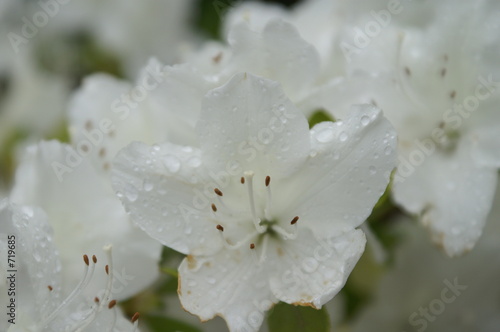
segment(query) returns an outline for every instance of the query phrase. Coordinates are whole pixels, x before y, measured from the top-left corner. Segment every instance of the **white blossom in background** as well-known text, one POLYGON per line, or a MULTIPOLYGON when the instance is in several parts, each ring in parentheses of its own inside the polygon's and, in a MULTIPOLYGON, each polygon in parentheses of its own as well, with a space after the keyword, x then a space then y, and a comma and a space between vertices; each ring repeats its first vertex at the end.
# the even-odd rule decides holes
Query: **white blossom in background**
MULTIPOLYGON (((50 24, 45 27, 46 31, 42 31, 45 35, 59 38, 65 34, 88 33, 102 49, 109 52, 122 62, 124 71, 128 77, 135 77, 138 71, 151 56, 156 56, 163 62, 171 64, 177 63, 179 54, 184 47, 198 42, 191 26, 192 15, 194 11, 194 0, 170 0, 166 1, 146 0, 142 1, 126 0, 73 0, 68 3, 60 6, 55 16, 51 20, 50 24)), ((32 7, 32 12, 39 8, 35 2, 32 7)))
MULTIPOLYGON (((61 264, 59 260, 59 252, 53 242, 53 234, 45 213, 39 208, 11 204, 6 198, 0 201, 0 216, 1 232, 0 244, 2 252, 6 252, 9 244, 8 235, 15 244, 16 294, 16 314, 14 324, 10 324, 5 318, 0 321, 1 331, 14 332, 89 331, 111 331, 116 332, 137 331, 137 323, 131 325, 114 305, 111 290, 113 286, 111 253, 108 247, 108 258, 102 249, 96 252, 96 256, 86 256, 86 261, 79 258, 81 278, 80 282, 69 281, 74 289, 70 292, 63 290, 62 282, 67 281, 61 273, 61 264), (92 284, 94 275, 106 275, 108 280, 106 287, 88 297, 83 294, 86 287, 92 284), (104 270, 107 263, 111 268, 108 276, 104 270), (99 297, 99 301, 95 301, 95 297, 99 297)), ((6 260, 1 260, 1 268, 0 298, 3 308, 7 307, 7 288, 5 282, 10 275, 6 260)))
POLYGON ((452 260, 442 255, 434 248, 425 245, 427 235, 406 219, 402 220, 402 224, 395 229, 405 240, 397 250, 394 267, 382 278, 372 301, 355 319, 351 331, 355 332, 374 331, 372 332, 401 331, 411 332, 424 330, 430 332, 447 331, 466 332, 470 331, 495 332, 500 324, 500 302, 500 286, 498 282, 498 276, 500 272, 500 261, 498 253, 500 249, 500 197, 498 194, 494 206, 485 229, 485 233, 478 242, 474 251, 459 259, 452 260))
MULTIPOLYGON (((340 77, 321 87, 309 98, 341 119, 353 103, 371 103, 380 107, 397 130, 399 139, 399 165, 394 177, 393 198, 410 213, 417 215, 430 232, 434 242, 443 247, 448 255, 457 256, 471 249, 480 236, 493 198, 499 165, 500 121, 498 109, 500 77, 495 53, 500 46, 496 32, 500 21, 498 3, 493 1, 457 4, 451 1, 445 1, 438 4, 418 2, 404 3, 403 11, 392 19, 391 24, 380 30, 380 34, 372 38, 369 46, 352 55, 347 76, 340 77), (380 58, 373 54, 384 54, 380 58)), ((341 42, 353 42, 353 33, 341 36, 341 42)))
POLYGON ((309 131, 307 120, 286 96, 278 83, 248 74, 237 74, 225 85, 209 92, 203 100, 201 113, 196 130, 201 147, 179 146, 168 142, 152 146, 141 143, 132 143, 119 154, 112 169, 114 186, 133 220, 153 238, 187 256, 179 268, 179 295, 184 308, 204 320, 210 319, 217 315, 224 317, 231 331, 258 330, 267 310, 277 301, 319 308, 335 296, 342 287, 364 248, 365 240, 363 232, 356 229, 366 218, 387 185, 395 160, 395 136, 392 128, 379 111, 370 106, 356 106, 345 120, 336 123, 324 122, 309 131))
MULTIPOLYGON (((148 287, 158 276, 158 263, 161 252, 161 246, 153 241, 139 229, 133 225, 110 185, 105 175, 96 170, 88 160, 81 158, 72 146, 55 141, 39 143, 28 148, 24 159, 17 170, 11 198, 14 203, 41 207, 48 215, 50 224, 54 231, 54 243, 59 248, 64 280, 73 281, 80 279, 81 264, 80 259, 82 253, 99 252, 104 245, 110 244, 114 246, 115 276, 114 298, 121 299, 129 297, 148 287)), ((87 294, 96 292, 106 284, 105 275, 97 275, 92 285, 88 287, 87 294)), ((65 290, 73 284, 63 284, 65 290)))

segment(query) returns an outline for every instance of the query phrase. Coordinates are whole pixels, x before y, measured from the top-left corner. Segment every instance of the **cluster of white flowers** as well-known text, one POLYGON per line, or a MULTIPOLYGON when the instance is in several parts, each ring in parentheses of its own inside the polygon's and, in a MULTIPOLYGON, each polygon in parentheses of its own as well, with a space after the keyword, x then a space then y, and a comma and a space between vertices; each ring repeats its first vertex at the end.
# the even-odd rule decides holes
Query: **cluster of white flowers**
MULTIPOLYGON (((445 254, 459 262, 479 241, 494 202, 500 158, 500 2, 493 0, 464 1, 358 0, 305 0, 291 9, 257 2, 241 2, 223 13, 222 41, 203 41, 186 22, 195 1, 84 1, 50 0, 23 4, 10 0, 0 4, 1 29, 8 31, 0 46, 0 157, 20 129, 28 131, 31 141, 49 137, 64 125, 70 141, 47 140, 23 144, 11 183, 0 202, 1 296, 3 309, 15 298, 15 320, 0 320, 1 331, 138 331, 138 314, 129 323, 115 302, 136 296, 158 280, 163 246, 185 255, 178 268, 178 295, 183 308, 205 321, 220 315, 232 332, 260 331, 267 311, 279 302, 320 309, 341 291, 365 249, 366 237, 374 250, 385 250, 365 222, 372 215, 390 218, 382 209, 406 215, 392 222, 405 234, 419 232, 408 220, 417 219, 443 251, 438 258, 421 236, 403 236, 396 266, 383 278, 375 300, 379 302, 402 296, 393 290, 417 275, 405 276, 418 255, 439 265, 445 254), (88 74, 70 96, 71 78, 41 69, 38 57, 48 40, 85 33, 120 62, 125 79, 102 73, 88 74), (7 252, 16 252, 16 298, 9 293, 7 252), (332 120, 309 123, 319 112, 332 120), (11 236, 17 239, 13 250, 11 236)), ((394 320, 385 319, 390 301, 363 312, 353 330, 427 329, 437 317, 417 310, 423 298, 408 294, 411 299, 394 320)), ((456 320, 459 310, 447 315, 454 324, 481 331, 495 331, 500 321, 498 312, 456 320)), ((445 289, 457 298, 463 289, 451 275, 461 274, 458 263, 445 268, 447 273, 433 273, 440 268, 416 269, 428 279, 445 280, 445 289)), ((495 264, 499 226, 489 226, 491 230, 474 255, 495 264)), ((446 324, 444 319, 432 329, 441 331, 446 324)), ((433 285, 427 292, 447 293, 433 285)))

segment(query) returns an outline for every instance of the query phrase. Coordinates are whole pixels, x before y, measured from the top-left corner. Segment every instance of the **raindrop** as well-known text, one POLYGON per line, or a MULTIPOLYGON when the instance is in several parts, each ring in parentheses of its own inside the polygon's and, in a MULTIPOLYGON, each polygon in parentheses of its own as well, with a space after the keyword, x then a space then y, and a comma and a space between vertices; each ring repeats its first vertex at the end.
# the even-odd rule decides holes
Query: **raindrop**
POLYGON ((126 198, 131 202, 132 202, 136 201, 138 197, 138 193, 136 188, 133 185, 127 184, 126 188, 125 193, 126 198))
POLYGON ((176 157, 171 155, 167 155, 167 156, 163 158, 163 162, 168 171, 172 172, 170 173, 175 173, 179 171, 181 165, 180 160, 176 157))
POLYGON ((148 180, 144 180, 143 185, 143 189, 146 191, 150 191, 154 188, 154 184, 148 180))
POLYGON ((326 128, 317 133, 316 138, 318 141, 319 142, 323 143, 327 143, 332 141, 334 137, 334 133, 332 129, 330 128, 326 128))
POLYGON ((348 135, 344 132, 341 132, 339 136, 340 141, 344 142, 345 141, 348 139, 348 135))
POLYGON ((38 262, 42 261, 41 260, 41 257, 39 253, 36 251, 34 251, 33 254, 33 258, 38 262))
POLYGON ((387 146, 384 150, 385 155, 390 155, 392 152, 392 148, 388 146, 388 148, 387 146))
POLYGON ((370 166, 369 169, 370 174, 373 175, 377 173, 377 170, 375 166, 370 166))
POLYGON ((361 117, 361 123, 363 126, 367 126, 370 122, 370 118, 367 116, 365 115, 361 117))
POLYGON ((213 285, 216 283, 216 279, 211 277, 207 277, 206 281, 210 284, 213 285))
POLYGON ((155 151, 159 151, 160 149, 159 145, 155 144, 153 146, 153 150, 155 151))

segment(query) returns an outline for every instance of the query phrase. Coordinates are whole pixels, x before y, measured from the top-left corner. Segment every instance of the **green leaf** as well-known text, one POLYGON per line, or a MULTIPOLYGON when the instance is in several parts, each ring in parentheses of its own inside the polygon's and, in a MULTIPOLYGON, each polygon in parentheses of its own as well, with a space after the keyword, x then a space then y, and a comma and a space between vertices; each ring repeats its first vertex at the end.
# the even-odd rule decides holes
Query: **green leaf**
POLYGON ((316 111, 310 116, 309 121, 309 128, 311 128, 315 125, 321 122, 328 121, 334 122, 337 120, 334 118, 324 110, 321 110, 321 109, 316 111))
POLYGON ((329 317, 325 308, 318 310, 308 307, 298 306, 294 306, 283 303, 280 303, 275 306, 268 318, 268 326, 270 332, 328 332, 330 329, 329 317))
POLYGON ((180 332, 178 331, 187 332, 201 332, 201 330, 184 322, 170 318, 165 317, 161 316, 151 315, 147 315, 145 316, 141 316, 141 320, 144 321, 149 328, 151 332, 180 332))

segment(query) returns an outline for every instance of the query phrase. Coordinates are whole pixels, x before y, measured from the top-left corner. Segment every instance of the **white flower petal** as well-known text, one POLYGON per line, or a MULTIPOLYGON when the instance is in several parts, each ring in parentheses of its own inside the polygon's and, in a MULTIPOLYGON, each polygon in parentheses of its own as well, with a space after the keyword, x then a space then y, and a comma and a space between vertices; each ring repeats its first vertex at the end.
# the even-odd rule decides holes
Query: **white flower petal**
POLYGON ((270 281, 271 290, 278 299, 289 304, 309 306, 319 309, 324 304, 333 298, 342 288, 355 265, 364 251, 366 240, 364 233, 360 230, 351 230, 345 233, 337 234, 328 238, 316 238, 309 229, 301 229, 297 240, 285 242, 281 247, 281 255, 275 256, 274 269, 270 281))
POLYGON ((311 131, 311 154, 303 169, 288 182, 288 189, 280 189, 288 194, 285 206, 281 206, 282 214, 292 218, 295 214, 300 217, 299 226, 306 225, 312 229, 317 236, 346 227, 351 229, 360 225, 369 215, 373 207, 386 188, 392 171, 395 166, 396 152, 396 138, 394 129, 377 108, 369 105, 354 106, 348 117, 343 121, 334 123, 326 122, 316 125, 311 131), (293 211, 286 212, 290 206, 294 206, 293 211))
POLYGON ((231 332, 248 331, 258 331, 265 316, 265 312, 272 307, 277 300, 269 289, 268 276, 266 270, 259 266, 257 257, 252 258, 242 251, 222 251, 214 256, 206 257, 196 257, 188 256, 179 267, 179 287, 178 291, 183 307, 190 312, 197 315, 203 320, 208 320, 217 315, 225 318, 231 332))
POLYGON ((206 171, 202 170, 199 150, 178 146, 168 143, 151 147, 141 143, 133 143, 120 152, 115 161, 112 180, 114 186, 127 210, 131 214, 132 220, 151 236, 165 245, 185 254, 196 254, 216 252, 222 245, 214 223, 210 222, 207 217, 211 207, 206 200, 213 195, 213 189, 218 186, 215 184, 209 188, 210 194, 206 195, 206 171), (209 238, 212 233, 214 238, 209 238))
POLYGON ((225 170, 232 165, 239 165, 243 170, 270 169, 280 170, 276 176, 285 176, 295 170, 307 157, 309 150, 308 125, 306 119, 284 94, 278 83, 245 73, 236 75, 225 85, 209 92, 204 100, 202 113, 197 126, 203 159, 208 168, 216 170, 225 170))
POLYGON ((314 47, 302 39, 294 26, 281 20, 272 20, 265 27, 262 32, 254 32, 245 24, 234 26, 228 38, 229 42, 233 49, 234 57, 232 65, 240 72, 245 71, 281 82, 287 95, 294 100, 300 100, 307 91, 307 87, 311 85, 318 76, 320 69, 320 63, 319 56, 314 47))
MULTIPOLYGON (((54 230, 54 237, 57 247, 61 249, 61 258, 65 280, 69 280, 66 287, 70 287, 81 278, 81 258, 84 253, 89 255, 102 253, 102 247, 111 243, 116 249, 114 253, 115 266, 119 274, 128 276, 115 296, 119 299, 129 297, 153 282, 158 274, 156 265, 161 253, 161 246, 150 239, 133 225, 111 188, 100 174, 84 159, 77 159, 77 152, 69 146, 54 141, 40 143, 29 148, 25 159, 17 171, 15 185, 12 192, 12 200, 17 203, 42 207, 49 217, 49 221, 54 230), (137 257, 141 263, 128 259, 131 256, 137 257), (75 164, 67 164, 69 160, 80 161, 75 164)), ((88 295, 92 296, 105 285, 106 275, 98 274, 95 281, 88 289, 88 295)))
POLYGON ((458 144, 455 151, 447 153, 436 151, 426 157, 423 151, 417 149, 405 151, 400 158, 400 164, 394 178, 393 196, 395 200, 410 212, 421 215, 422 222, 431 232, 433 240, 443 248, 449 256, 456 256, 472 249, 480 236, 493 200, 497 179, 497 171, 492 168, 478 166, 471 157, 470 142, 466 141, 458 144), (414 167, 408 160, 417 160, 417 154, 421 155, 418 160, 425 159, 421 165, 414 167))
MULTIPOLYGON (((61 282, 59 274, 61 267, 59 259, 59 254, 52 241, 53 236, 52 231, 47 221, 47 216, 41 209, 11 204, 8 199, 0 200, 0 216, 1 232, 0 245, 1 251, 5 256, 0 262, 2 281, 0 288, 2 292, 2 298, 7 300, 7 289, 9 284, 4 284, 4 280, 10 283, 10 279, 5 279, 14 273, 15 282, 17 314, 23 314, 34 323, 44 313, 54 310, 56 305, 53 300, 59 298, 61 290, 60 286, 61 282), (11 262, 6 259, 10 248, 14 252, 11 262), (48 286, 54 287, 51 293, 48 286), (2 289, 2 283, 6 288, 2 289), (8 271, 13 269, 15 272, 8 271)), ((2 318, 2 322, 7 321, 2 318)))

